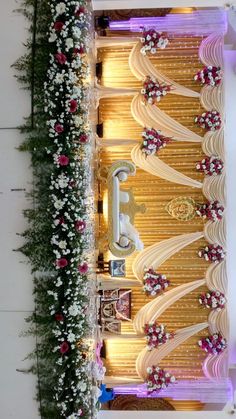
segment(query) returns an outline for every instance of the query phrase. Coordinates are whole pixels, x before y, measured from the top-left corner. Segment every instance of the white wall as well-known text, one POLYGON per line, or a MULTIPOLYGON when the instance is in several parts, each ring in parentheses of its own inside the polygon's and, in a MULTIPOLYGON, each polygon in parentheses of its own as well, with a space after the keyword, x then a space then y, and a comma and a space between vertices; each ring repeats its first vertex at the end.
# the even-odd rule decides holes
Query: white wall
POLYGON ((1 219, 0 254, 1 277, 0 282, 0 320, 1 340, 0 363, 0 419, 7 419, 13 418, 22 419, 39 419, 37 404, 35 400, 36 378, 30 374, 21 373, 16 370, 25 370, 31 365, 31 361, 22 361, 34 348, 34 338, 24 338, 19 336, 26 328, 25 319, 32 311, 34 307, 32 295, 32 279, 29 266, 25 262, 23 255, 12 250, 22 245, 22 239, 15 234, 25 231, 26 224, 21 211, 29 206, 24 192, 20 191, 16 192, 10 191, 17 188, 30 190, 32 178, 30 167, 30 160, 27 154, 18 152, 16 149, 22 141, 19 131, 16 127, 23 123, 23 117, 30 113, 30 98, 29 93, 21 90, 14 76, 14 70, 9 67, 25 51, 22 43, 26 38, 26 23, 21 15, 11 12, 20 5, 13 0, 0 0, 1 8, 0 43, 1 58, 0 77, 0 150, 1 154, 0 175, 0 215, 1 219))

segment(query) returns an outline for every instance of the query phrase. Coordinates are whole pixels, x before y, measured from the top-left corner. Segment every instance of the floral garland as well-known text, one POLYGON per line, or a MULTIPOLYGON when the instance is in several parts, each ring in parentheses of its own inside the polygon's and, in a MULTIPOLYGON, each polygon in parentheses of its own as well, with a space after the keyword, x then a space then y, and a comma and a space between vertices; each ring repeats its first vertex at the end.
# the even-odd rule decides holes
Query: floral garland
MULTIPOLYGON (((24 76, 18 76, 19 81, 32 87, 31 69, 34 65, 35 73, 33 89, 34 112, 22 129, 27 138, 20 148, 31 152, 35 183, 33 194, 35 209, 24 212, 29 221, 29 228, 23 235, 27 241, 20 250, 30 259, 33 269, 37 274, 35 281, 35 290, 36 311, 28 320, 36 325, 34 333, 39 337, 34 356, 38 362, 35 370, 39 377, 38 396, 40 403, 40 413, 43 418, 74 419, 81 417, 85 419, 93 417, 97 401, 98 393, 90 360, 89 349, 86 338, 90 336, 92 325, 89 310, 89 294, 88 281, 90 272, 88 255, 93 237, 92 226, 90 222, 93 205, 90 189, 91 179, 91 149, 89 142, 91 137, 88 115, 87 84, 88 68, 85 55, 90 25, 91 15, 85 0, 66 0, 59 2, 55 0, 38 0, 37 5, 37 18, 35 32, 36 50, 32 58, 32 46, 29 41, 28 55, 18 61, 14 67, 24 76)), ((24 0, 22 11, 32 22, 34 18, 34 0, 24 0)))
POLYGON ((203 248, 198 251, 198 256, 205 259, 207 261, 218 263, 222 261, 225 257, 225 252, 221 246, 219 245, 211 244, 203 248))
POLYGON ((161 84, 153 77, 147 76, 144 82, 143 87, 141 90, 141 94, 143 95, 145 102, 153 105, 161 100, 161 97, 165 96, 171 89, 171 85, 161 84))
POLYGON ((208 291, 210 292, 202 293, 199 297, 199 303, 206 308, 208 308, 213 309, 217 311, 221 311, 225 306, 226 302, 226 298, 225 298, 224 294, 219 291, 208 291))
POLYGON ((197 72, 198 73, 194 76, 194 80, 200 82, 202 86, 203 85, 209 85, 213 87, 217 86, 221 83, 222 79, 222 71, 220 67, 210 66, 205 66, 204 68, 197 72))
POLYGON ((220 129, 221 127, 221 122, 222 124, 220 113, 214 110, 211 111, 208 111, 203 113, 195 118, 194 120, 197 125, 202 128, 207 130, 208 131, 215 131, 220 129))
POLYGON ((204 174, 210 176, 214 176, 222 174, 223 169, 224 167, 224 163, 220 158, 213 156, 209 157, 207 157, 202 160, 201 161, 196 163, 196 169, 201 172, 204 172, 204 174))
POLYGON ((150 129, 146 128, 145 129, 142 133, 142 139, 143 139, 141 147, 143 153, 144 152, 148 157, 148 155, 152 155, 158 153, 158 151, 166 146, 171 140, 171 139, 161 135, 161 131, 157 131, 153 128, 150 129))
POLYGON ((144 292, 151 296, 155 296, 158 294, 162 291, 164 292, 169 285, 170 285, 170 281, 168 280, 167 279, 165 275, 160 274, 156 272, 151 268, 147 268, 149 269, 145 269, 144 274, 143 280, 144 282, 144 286, 143 288, 144 292))
POLYGON ((170 384, 175 382, 176 378, 168 372, 167 372, 157 366, 147 367, 147 375, 148 373, 147 380, 147 385, 148 393, 158 392, 168 387, 169 385, 170 384))
POLYGON ((145 55, 150 52, 152 54, 156 54, 157 50, 160 49, 164 49, 168 45, 169 41, 165 33, 159 32, 154 29, 150 29, 148 30, 143 30, 142 36, 141 38, 141 42, 143 45, 140 51, 143 55, 145 55))
POLYGON ((174 337, 174 333, 170 333, 166 331, 166 326, 162 324, 158 324, 157 322, 153 322, 151 323, 145 324, 144 331, 146 337, 148 350, 151 350, 158 347, 159 346, 164 344, 170 339, 174 337))
POLYGON ((227 346, 227 343, 220 333, 216 333, 213 335, 211 335, 198 341, 198 343, 199 347, 209 354, 218 355, 224 351, 227 346))
POLYGON ((213 202, 208 202, 204 204, 198 204, 197 208, 196 209, 196 214, 198 215, 204 219, 206 219, 206 218, 214 222, 222 219, 224 211, 224 207, 217 201, 211 201, 213 202))

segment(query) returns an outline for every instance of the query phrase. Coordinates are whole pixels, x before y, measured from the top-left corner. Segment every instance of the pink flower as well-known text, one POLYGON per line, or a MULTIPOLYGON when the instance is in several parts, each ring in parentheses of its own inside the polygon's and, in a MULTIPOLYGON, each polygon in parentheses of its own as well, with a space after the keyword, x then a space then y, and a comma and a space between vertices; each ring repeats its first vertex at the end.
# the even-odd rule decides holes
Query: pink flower
POLYGON ((58 221, 59 221, 59 225, 61 225, 65 223, 64 217, 62 216, 61 216, 58 221))
POLYGON ((67 266, 68 264, 68 262, 66 258, 59 258, 61 259, 57 259, 56 262, 56 266, 60 268, 63 268, 67 266))
POLYGON ((69 111, 72 113, 76 112, 78 105, 76 100, 75 99, 71 99, 73 100, 70 100, 69 105, 69 111))
POLYGON ((59 157, 58 155, 58 160, 57 160, 60 165, 63 166, 67 166, 69 163, 69 159, 68 157, 64 155, 60 155, 59 157))
POLYGON ((67 59, 66 55, 62 53, 59 52, 55 54, 55 58, 58 63, 62 65, 64 65, 66 63, 67 59))
POLYGON ((61 354, 63 354, 67 353, 70 348, 69 344, 67 343, 69 342, 64 341, 60 346, 60 350, 61 354))
POLYGON ((78 265, 78 269, 79 273, 84 274, 86 274, 88 271, 88 265, 85 261, 83 264, 78 265))
POLYGON ((88 135, 86 134, 82 134, 81 136, 80 134, 79 141, 82 143, 87 143, 89 139, 88 135))
POLYGON ((56 21, 54 24, 54 29, 59 32, 63 29, 64 23, 60 21, 56 21))
POLYGON ((55 320, 58 321, 63 321, 64 319, 64 317, 62 313, 56 313, 55 316, 55 320))
POLYGON ((75 227, 76 231, 80 233, 84 232, 85 228, 86 230, 86 225, 85 221, 79 220, 77 222, 76 220, 75 227))
POLYGON ((64 130, 63 124, 62 126, 60 123, 55 123, 54 128, 57 133, 62 133, 64 130))

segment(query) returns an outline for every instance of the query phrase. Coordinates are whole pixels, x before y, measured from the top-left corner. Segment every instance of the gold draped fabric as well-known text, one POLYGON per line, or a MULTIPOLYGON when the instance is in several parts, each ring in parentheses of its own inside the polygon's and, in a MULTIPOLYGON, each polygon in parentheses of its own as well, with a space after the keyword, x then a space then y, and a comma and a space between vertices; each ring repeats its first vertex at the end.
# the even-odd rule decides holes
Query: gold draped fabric
MULTIPOLYGON (((133 188, 134 195, 138 204, 145 203, 147 209, 145 214, 136 214, 135 224, 146 247, 165 239, 181 234, 203 231, 204 221, 198 217, 185 222, 172 218, 166 210, 166 205, 174 198, 186 196, 193 198, 197 202, 205 202, 202 190, 175 184, 151 175, 137 168, 137 173, 135 177, 130 177, 126 183, 125 188, 133 188)), ((172 39, 167 48, 158 52, 156 56, 151 58, 151 62, 162 72, 179 83, 199 92, 200 88, 193 79, 194 74, 202 67, 198 57, 198 49, 202 38, 177 37, 172 39)), ((103 136, 105 145, 106 139, 119 138, 141 140, 142 127, 137 124, 132 117, 130 110, 131 98, 127 97, 116 97, 101 100, 99 110, 99 122, 103 122, 104 131, 103 136)), ((204 278, 208 263, 197 257, 197 250, 206 243, 203 238, 173 256, 160 267, 159 271, 167 276, 174 287, 192 281, 204 278)), ((128 58, 131 46, 103 48, 98 51, 98 60, 103 62, 103 70, 102 83, 108 87, 141 87, 141 82, 134 77, 129 69, 128 58)), ((199 336, 207 335, 207 331, 202 331, 198 336, 194 336, 175 350, 161 362, 161 366, 174 373, 176 377, 190 379, 203 376, 201 365, 205 357, 204 353, 198 348, 197 343, 199 336)), ((138 355, 145 345, 145 339, 132 341, 128 340, 121 341, 109 339, 106 343, 106 366, 108 375, 137 378, 135 362, 138 355)), ((201 308, 198 302, 198 294, 206 288, 201 287, 175 303, 162 314, 158 321, 166 324, 169 330, 174 330, 207 321, 209 311, 201 308)), ((203 181, 203 176, 195 171, 195 162, 204 157, 200 143, 173 142, 157 155, 166 163, 175 169, 198 181, 203 181)), ((204 132, 195 126, 194 117, 203 112, 199 99, 172 95, 167 95, 158 106, 173 118, 191 130, 203 136, 204 132)), ((114 161, 122 159, 130 160, 130 153, 133 145, 122 147, 102 148, 100 156, 102 167, 110 166, 114 161)), ((132 288, 132 318, 143 305, 150 301, 149 297, 145 296, 141 288, 132 288)), ((126 259, 127 278, 134 279, 131 267, 137 252, 126 259)), ((132 323, 122 322, 122 331, 128 334, 132 329, 132 323)), ((106 230, 106 216, 104 210, 104 217, 101 221, 100 231, 106 230)), ((108 260, 112 255, 108 252, 105 256, 108 260)), ((101 192, 105 194, 105 188, 101 192)))

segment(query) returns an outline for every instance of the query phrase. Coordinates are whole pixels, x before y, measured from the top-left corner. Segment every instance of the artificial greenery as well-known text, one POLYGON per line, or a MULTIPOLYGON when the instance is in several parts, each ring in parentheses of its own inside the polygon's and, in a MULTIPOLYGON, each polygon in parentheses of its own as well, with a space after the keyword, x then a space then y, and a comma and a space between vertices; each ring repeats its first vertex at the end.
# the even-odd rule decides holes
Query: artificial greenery
POLYGON ((30 356, 35 360, 32 371, 38 374, 38 396, 41 417, 57 419, 66 418, 75 419, 79 417, 88 418, 92 417, 92 381, 89 367, 90 363, 86 341, 90 328, 88 308, 89 294, 87 284, 89 275, 86 255, 90 248, 91 237, 89 200, 90 170, 90 159, 88 111, 85 105, 87 90, 86 79, 88 67, 85 55, 90 16, 86 1, 24 0, 20 10, 29 22, 29 38, 26 44, 26 54, 17 61, 14 66, 17 72, 17 78, 23 87, 31 90, 32 100, 31 114, 20 129, 25 138, 19 150, 31 153, 33 170, 32 207, 24 212, 30 227, 22 234, 25 240, 21 250, 29 259, 34 277, 35 312, 26 320, 30 323, 29 332, 36 336, 37 344, 34 353, 30 356), (63 52, 66 57, 66 63, 56 58, 63 52), (58 74, 63 75, 60 85, 55 81, 58 74), (76 102, 76 109, 68 108, 72 101, 76 102), (56 122, 64 129, 58 133, 56 122), (62 29, 58 30, 56 25, 63 25, 62 29), (70 77, 77 74, 77 79, 70 77), (72 45, 68 45, 68 37, 72 45))

